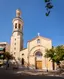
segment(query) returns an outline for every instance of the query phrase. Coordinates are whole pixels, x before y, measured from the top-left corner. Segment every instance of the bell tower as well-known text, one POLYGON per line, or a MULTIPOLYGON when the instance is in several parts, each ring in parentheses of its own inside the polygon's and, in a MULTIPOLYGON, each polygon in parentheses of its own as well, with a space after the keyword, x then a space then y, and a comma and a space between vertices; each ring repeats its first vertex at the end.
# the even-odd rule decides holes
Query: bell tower
POLYGON ((17 61, 20 56, 20 52, 23 48, 23 21, 21 17, 21 12, 18 8, 16 11, 16 16, 13 20, 12 22, 13 24, 13 29, 11 38, 10 49, 10 53, 14 56, 17 61))

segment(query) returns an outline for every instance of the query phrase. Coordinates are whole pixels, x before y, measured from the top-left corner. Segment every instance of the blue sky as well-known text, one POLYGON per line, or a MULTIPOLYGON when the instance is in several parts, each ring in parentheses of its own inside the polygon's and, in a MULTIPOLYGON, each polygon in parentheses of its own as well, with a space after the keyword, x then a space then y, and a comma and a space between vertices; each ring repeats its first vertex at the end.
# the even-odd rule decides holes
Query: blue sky
POLYGON ((22 18, 24 22, 24 31, 23 29, 24 37, 24 47, 26 47, 27 41, 32 39, 32 38, 36 37, 38 32, 41 34, 39 35, 52 39, 53 46, 55 46, 59 45, 64 44, 64 0, 60 1, 62 0, 52 0, 52 5, 53 3, 54 7, 51 12, 50 16, 48 17, 45 16, 45 12, 46 12, 44 0, 0 0, 0 42, 4 42, 5 41, 9 43, 10 43, 10 38, 12 34, 13 25, 12 27, 12 21, 15 16, 15 12, 17 8, 20 8, 22 12, 22 18))

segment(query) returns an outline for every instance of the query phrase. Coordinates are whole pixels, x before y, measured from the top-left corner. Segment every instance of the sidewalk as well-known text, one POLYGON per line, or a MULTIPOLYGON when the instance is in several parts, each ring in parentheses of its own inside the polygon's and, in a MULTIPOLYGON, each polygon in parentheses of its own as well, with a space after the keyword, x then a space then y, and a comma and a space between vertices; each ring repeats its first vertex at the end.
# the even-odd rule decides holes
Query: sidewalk
MULTIPOLYGON (((30 75, 35 75, 48 76, 52 76, 63 77, 64 79, 64 73, 63 71, 60 75, 59 72, 52 71, 48 71, 47 73, 47 71, 39 70, 35 70, 24 68, 16 69, 8 68, 8 70, 6 71, 13 72, 15 74, 30 75)), ((7 70, 5 68, 1 68, 1 70, 4 69, 2 70, 7 70)))
POLYGON ((33 75, 39 75, 50 76, 63 77, 64 79, 64 71, 62 74, 58 74, 57 72, 57 74, 53 73, 51 73, 43 71, 37 71, 31 70, 33 71, 29 70, 23 70, 21 71, 17 71, 16 74, 20 74, 33 75))

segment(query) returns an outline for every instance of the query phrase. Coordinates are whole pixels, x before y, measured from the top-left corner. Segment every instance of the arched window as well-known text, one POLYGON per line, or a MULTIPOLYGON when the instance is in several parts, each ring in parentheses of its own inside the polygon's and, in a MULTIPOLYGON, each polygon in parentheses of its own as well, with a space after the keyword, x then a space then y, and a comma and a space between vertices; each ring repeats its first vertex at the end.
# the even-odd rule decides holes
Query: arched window
POLYGON ((40 43, 40 39, 37 39, 37 43, 40 43))
POLYGON ((17 27, 17 23, 15 23, 15 30, 17 27))
POLYGON ((19 24, 19 30, 21 25, 22 24, 19 24))
POLYGON ((42 56, 42 53, 39 51, 38 51, 34 54, 37 56, 42 56))
POLYGON ((22 65, 24 65, 24 59, 23 57, 21 61, 22 65))

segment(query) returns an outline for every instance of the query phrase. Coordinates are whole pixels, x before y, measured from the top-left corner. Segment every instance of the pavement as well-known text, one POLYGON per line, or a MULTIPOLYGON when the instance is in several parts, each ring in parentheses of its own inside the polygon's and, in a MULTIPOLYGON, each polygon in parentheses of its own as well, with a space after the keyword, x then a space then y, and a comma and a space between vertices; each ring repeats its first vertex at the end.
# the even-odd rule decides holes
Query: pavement
POLYGON ((41 75, 48 76, 52 76, 63 77, 64 79, 64 72, 60 74, 59 73, 55 73, 43 71, 39 71, 35 70, 37 71, 33 70, 25 70, 21 71, 21 70, 14 73, 21 74, 34 75, 41 75))
POLYGON ((24 70, 20 71, 22 70, 18 70, 6 69, 8 70, 1 68, 0 69, 0 79, 36 79, 34 78, 39 79, 64 79, 63 77, 57 76, 51 76, 47 75, 48 73, 49 72, 45 72, 45 74, 43 74, 44 72, 43 73, 38 71, 26 70, 24 70))

